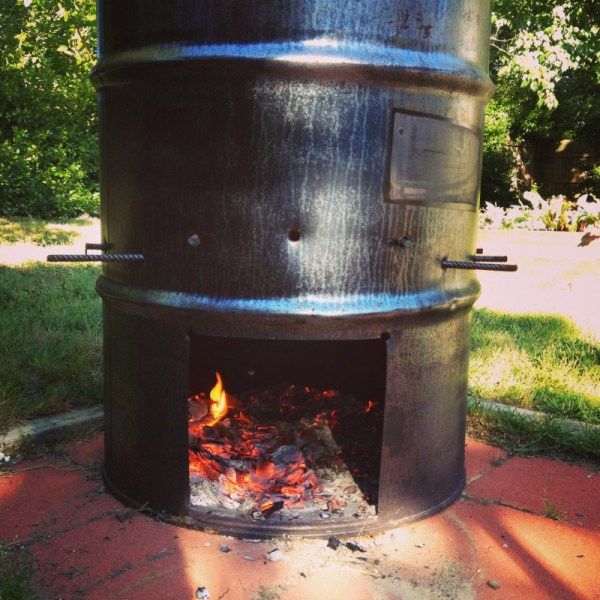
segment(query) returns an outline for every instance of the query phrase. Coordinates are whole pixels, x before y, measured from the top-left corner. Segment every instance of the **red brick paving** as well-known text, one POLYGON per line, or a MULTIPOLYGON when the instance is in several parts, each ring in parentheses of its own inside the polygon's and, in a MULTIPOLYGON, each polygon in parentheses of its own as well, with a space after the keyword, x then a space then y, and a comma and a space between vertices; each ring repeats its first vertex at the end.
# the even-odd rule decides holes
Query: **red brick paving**
POLYGON ((0 538, 7 543, 36 536, 41 536, 73 527, 78 523, 83 523, 106 511, 115 509, 115 503, 108 495, 98 493, 101 481, 86 481, 84 471, 64 463, 41 460, 17 465, 18 473, 0 478, 0 538))
POLYGON ((30 550, 36 565, 36 582, 45 597, 52 600, 78 598, 100 599, 113 598, 137 600, 192 599, 197 586, 207 586, 213 600, 252 600, 275 592, 281 600, 425 600, 442 598, 578 600, 600 598, 599 476, 582 467, 541 459, 507 458, 504 451, 467 440, 467 472, 473 481, 466 492, 482 500, 463 499, 439 515, 384 534, 363 539, 367 552, 359 557, 343 547, 335 551, 326 548, 324 540, 275 541, 254 543, 166 525, 129 510, 105 492, 97 475, 103 444, 101 438, 69 447, 74 460, 43 460, 18 464, 13 471, 0 477, 0 539, 6 543, 20 541, 30 550), (559 523, 541 516, 544 494, 574 522, 559 523), (264 554, 276 546, 283 550, 284 560, 273 563, 264 560, 264 554), (492 503, 497 500, 538 514, 492 503), (233 551, 224 555, 218 545, 227 544, 233 551), (501 584, 497 591, 488 586, 491 579, 501 584))
POLYGON ((96 438, 90 441, 73 443, 69 447, 70 454, 74 462, 80 465, 88 465, 99 464, 103 461, 104 440, 102 434, 96 438))
POLYGON ((510 461, 469 485, 469 495, 485 498, 531 511, 541 516, 547 508, 553 507, 565 517, 561 519, 592 529, 600 530, 600 473, 594 473, 586 468, 557 461, 540 458, 513 457, 510 461))
POLYGON ((600 538, 597 532, 556 522, 549 519, 494 505, 482 505, 472 501, 455 504, 449 511, 468 529, 476 550, 476 565, 482 570, 476 581, 477 598, 498 598, 498 593, 487 586, 487 581, 494 578, 500 582, 501 598, 517 598, 558 600, 600 598, 600 555, 600 538))
POLYGON ((504 450, 481 443, 471 439, 467 438, 465 446, 467 479, 469 481, 478 476, 494 468, 494 465, 506 458, 507 454, 504 450))

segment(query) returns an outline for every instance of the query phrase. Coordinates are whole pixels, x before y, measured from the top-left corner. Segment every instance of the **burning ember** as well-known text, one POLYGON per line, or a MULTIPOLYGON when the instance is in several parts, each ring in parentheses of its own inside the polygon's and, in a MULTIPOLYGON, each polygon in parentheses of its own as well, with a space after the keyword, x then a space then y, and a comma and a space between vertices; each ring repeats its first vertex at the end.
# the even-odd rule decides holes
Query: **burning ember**
MULTIPOLYGON (((342 513, 347 502, 323 483, 332 479, 331 472, 349 471, 332 432, 339 427, 340 420, 351 408, 360 419, 377 412, 377 404, 371 400, 357 407, 357 401, 334 390, 319 391, 312 388, 291 385, 271 387, 241 394, 237 398, 226 393, 221 375, 216 372, 216 383, 208 395, 202 391, 189 398, 189 463, 192 494, 201 497, 198 503, 203 506, 221 506, 246 512, 256 518, 263 518, 283 509, 298 509, 306 506, 336 513, 342 513)), ((349 492, 359 492, 351 477, 338 479, 349 492)), ((360 502, 366 500, 359 494, 360 502)))

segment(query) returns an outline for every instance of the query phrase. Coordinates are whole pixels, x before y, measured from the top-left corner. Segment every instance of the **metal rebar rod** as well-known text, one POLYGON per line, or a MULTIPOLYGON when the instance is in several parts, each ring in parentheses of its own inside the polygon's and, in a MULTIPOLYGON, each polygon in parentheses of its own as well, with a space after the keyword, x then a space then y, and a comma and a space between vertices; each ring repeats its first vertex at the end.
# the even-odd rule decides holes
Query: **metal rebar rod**
POLYGON ((112 247, 112 243, 86 243, 85 246, 85 253, 87 254, 89 250, 108 250, 112 247))
POLYGON ((144 254, 76 254, 72 255, 66 254, 62 255, 47 255, 47 262, 139 262, 144 260, 144 254))
POLYGON ((492 255, 474 255, 470 257, 472 261, 479 262, 508 262, 508 256, 492 255))
POLYGON ((441 264, 442 268, 446 269, 447 268, 469 270, 477 270, 496 271, 513 272, 517 270, 517 265, 510 264, 485 263, 470 261, 457 261, 442 259, 441 264))

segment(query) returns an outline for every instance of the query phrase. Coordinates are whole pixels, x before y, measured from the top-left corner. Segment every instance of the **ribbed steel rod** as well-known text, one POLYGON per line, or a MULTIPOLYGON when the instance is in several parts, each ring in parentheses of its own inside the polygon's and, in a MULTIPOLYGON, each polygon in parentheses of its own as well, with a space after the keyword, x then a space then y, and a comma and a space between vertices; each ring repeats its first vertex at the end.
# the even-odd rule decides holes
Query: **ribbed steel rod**
POLYGON ((510 264, 485 263, 470 261, 456 261, 443 259, 440 264, 444 269, 448 268, 468 270, 475 270, 498 271, 512 272, 517 270, 517 265, 510 264))
POLYGON ((473 255, 470 259, 476 262, 508 262, 508 256, 493 255, 473 255))
POLYGON ((62 255, 47 255, 47 262, 139 262, 144 260, 144 254, 75 254, 73 255, 66 254, 62 255))
POLYGON ((86 243, 85 246, 85 250, 86 254, 87 254, 89 250, 109 250, 112 246, 112 244, 108 243, 86 243))

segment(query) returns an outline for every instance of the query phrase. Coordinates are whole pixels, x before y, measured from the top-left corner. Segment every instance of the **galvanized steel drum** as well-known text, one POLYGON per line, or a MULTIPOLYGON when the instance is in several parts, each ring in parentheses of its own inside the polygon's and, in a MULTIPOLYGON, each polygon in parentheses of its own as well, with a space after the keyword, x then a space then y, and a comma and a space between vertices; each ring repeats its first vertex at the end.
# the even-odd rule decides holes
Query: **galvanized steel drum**
POLYGON ((488 0, 99 0, 99 61, 91 77, 99 95, 101 154, 102 237, 115 253, 143 253, 143 263, 107 262, 97 288, 105 300, 107 480, 126 499, 178 514, 186 513, 187 478, 185 416, 187 333, 272 339, 370 339, 386 334, 388 363, 382 478, 381 522, 395 523, 432 513, 456 497, 464 483, 464 428, 470 308, 480 288, 472 271, 442 269, 443 258, 467 260, 475 250, 484 107, 493 89, 487 75, 490 11, 488 0), (147 419, 142 432, 135 423, 147 419))

